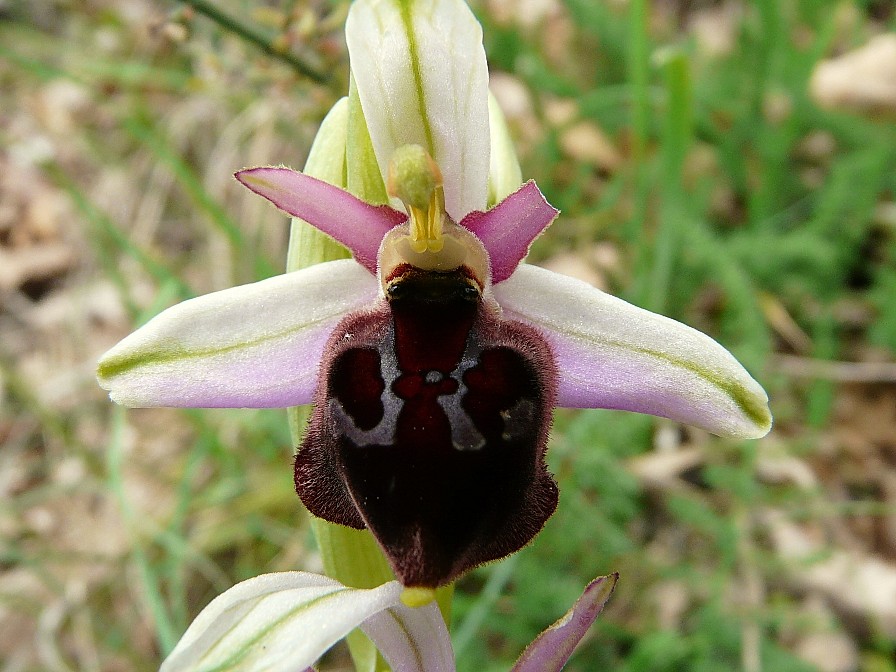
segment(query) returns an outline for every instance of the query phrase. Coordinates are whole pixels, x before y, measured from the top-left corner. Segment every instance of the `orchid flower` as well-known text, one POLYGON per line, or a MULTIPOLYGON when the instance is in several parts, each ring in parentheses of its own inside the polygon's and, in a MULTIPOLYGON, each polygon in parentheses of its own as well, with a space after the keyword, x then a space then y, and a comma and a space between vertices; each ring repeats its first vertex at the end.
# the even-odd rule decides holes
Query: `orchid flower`
POLYGON ((335 523, 372 532, 403 586, 429 589, 449 583, 473 567, 506 556, 530 542, 555 510, 559 493, 544 461, 553 407, 622 409, 669 418, 733 438, 764 436, 772 424, 765 393, 729 352, 708 335, 615 298, 579 281, 523 262, 532 242, 558 215, 532 181, 509 189, 507 164, 490 113, 481 29, 462 0, 359 0, 350 9, 346 31, 353 75, 375 157, 374 171, 391 198, 388 204, 366 202, 338 186, 284 167, 262 167, 238 171, 236 179, 286 212, 311 224, 349 249, 354 258, 323 263, 274 278, 189 300, 165 311, 110 350, 99 363, 98 378, 113 400, 127 406, 284 407, 314 403, 314 412, 294 464, 298 496, 314 515, 335 523))
MULTIPOLYGON (((233 670, 265 670, 269 672, 307 670, 337 641, 358 626, 373 640, 394 672, 454 672, 454 655, 446 626, 435 602, 422 607, 411 608, 401 603, 402 586, 394 581, 373 589, 351 589, 330 578, 303 572, 284 572, 259 576, 238 584, 213 600, 197 617, 162 666, 160 672, 196 672, 233 670)), ((559 672, 608 600, 618 577, 612 575, 598 578, 591 582, 570 610, 529 644, 510 672, 559 672)))

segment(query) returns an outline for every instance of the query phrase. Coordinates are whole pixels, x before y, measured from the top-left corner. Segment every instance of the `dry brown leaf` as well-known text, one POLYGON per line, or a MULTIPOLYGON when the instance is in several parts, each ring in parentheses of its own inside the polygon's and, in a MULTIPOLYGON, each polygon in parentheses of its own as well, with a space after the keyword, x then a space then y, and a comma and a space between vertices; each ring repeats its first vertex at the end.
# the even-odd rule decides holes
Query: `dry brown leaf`
POLYGON ((837 57, 817 64, 810 80, 810 92, 815 101, 826 107, 847 109, 868 113, 883 113, 896 114, 896 34, 889 33, 874 37, 866 45, 837 57))
POLYGON ((784 562, 786 580, 800 590, 820 593, 837 609, 870 624, 888 637, 896 637, 896 567, 876 557, 858 552, 827 548, 821 540, 804 528, 789 520, 779 511, 765 510, 761 517, 768 530, 773 547, 784 562))
POLYGON ((538 264, 549 270, 578 279, 606 291, 607 287, 606 279, 589 263, 578 254, 571 252, 561 252, 538 264))
POLYGON ((808 462, 788 453, 786 445, 768 439, 758 444, 759 450, 757 455, 756 468, 757 477, 762 481, 773 484, 791 484, 805 490, 810 490, 818 487, 818 479, 808 462))
POLYGON ((699 8, 690 15, 690 29, 700 50, 709 56, 716 57, 726 56, 733 51, 737 42, 737 35, 743 12, 743 7, 736 3, 727 2, 716 6, 699 8))
POLYGON ((8 291, 21 287, 25 282, 45 280, 62 275, 73 268, 77 260, 77 256, 73 248, 68 245, 60 243, 50 243, 50 244, 16 248, 13 252, 0 250, 0 291, 8 291))
POLYGON ((859 669, 859 652, 855 641, 845 632, 837 627, 836 618, 824 601, 814 596, 806 601, 806 606, 802 617, 818 624, 808 631, 800 633, 793 648, 795 653, 805 661, 813 665, 821 672, 852 672, 859 669))
POLYGON ((519 24, 528 28, 532 28, 537 26, 548 17, 559 12, 561 7, 560 3, 556 0, 491 0, 489 8, 495 19, 500 23, 508 23, 519 24))
POLYGON ((517 151, 520 156, 524 156, 529 149, 542 135, 542 124, 536 116, 533 109, 532 98, 529 90, 519 78, 505 73, 495 72, 490 75, 489 87, 505 116, 515 142, 517 151))
POLYGON ((562 132, 559 139, 562 150, 570 157, 581 162, 590 164, 606 172, 612 172, 619 168, 622 158, 612 141, 594 123, 587 121, 580 121, 562 132))
POLYGON ((627 468, 634 475, 648 488, 666 490, 680 485, 680 477, 686 472, 704 464, 706 459, 703 449, 698 447, 689 447, 671 452, 653 452, 633 458, 627 462, 627 468))

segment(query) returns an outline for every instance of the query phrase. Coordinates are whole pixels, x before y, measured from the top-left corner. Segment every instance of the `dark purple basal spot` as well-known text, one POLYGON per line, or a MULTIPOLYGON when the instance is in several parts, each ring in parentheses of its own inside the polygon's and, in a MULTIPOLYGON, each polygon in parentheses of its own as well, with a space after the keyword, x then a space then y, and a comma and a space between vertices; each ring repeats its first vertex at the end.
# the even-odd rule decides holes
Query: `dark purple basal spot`
POLYGON ((537 332, 522 324, 501 319, 496 310, 485 304, 466 273, 425 272, 410 268, 389 286, 388 297, 377 309, 349 316, 335 330, 327 349, 314 414, 296 460, 296 488, 311 512, 330 521, 373 531, 401 582, 415 587, 447 584, 471 568, 520 549, 539 531, 556 506, 558 489, 543 463, 556 385, 554 367, 548 346, 537 332))
POLYGON ((382 422, 384 415, 382 396, 385 386, 380 370, 382 366, 378 350, 365 348, 353 348, 347 350, 334 362, 329 379, 329 395, 337 400, 350 418, 359 429, 366 430, 372 429, 382 422))

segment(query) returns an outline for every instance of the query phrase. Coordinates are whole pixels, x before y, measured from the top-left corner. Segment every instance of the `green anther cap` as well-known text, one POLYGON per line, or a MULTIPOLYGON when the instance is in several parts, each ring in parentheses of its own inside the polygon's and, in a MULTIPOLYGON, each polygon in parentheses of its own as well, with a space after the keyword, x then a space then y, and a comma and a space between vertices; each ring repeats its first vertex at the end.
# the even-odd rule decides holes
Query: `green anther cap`
POLYGON ((405 204, 425 211, 429 206, 435 189, 442 184, 442 176, 438 167, 424 148, 419 145, 412 144, 402 146, 395 150, 390 160, 388 180, 388 192, 390 196, 397 197, 405 204))

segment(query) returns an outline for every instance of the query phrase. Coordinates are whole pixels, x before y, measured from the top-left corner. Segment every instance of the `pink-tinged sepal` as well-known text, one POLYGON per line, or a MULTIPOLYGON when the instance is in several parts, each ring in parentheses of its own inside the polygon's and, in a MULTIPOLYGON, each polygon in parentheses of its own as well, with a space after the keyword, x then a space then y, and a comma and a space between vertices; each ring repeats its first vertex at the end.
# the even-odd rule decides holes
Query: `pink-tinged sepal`
POLYGON ((580 597, 565 615, 544 631, 527 647, 510 672, 560 672, 574 652, 576 646, 582 639, 601 612, 612 593, 618 579, 618 573, 607 576, 599 577, 588 584, 580 597))
POLYGON ((676 321, 642 309, 604 293, 583 282, 524 263, 507 281, 494 287, 494 295, 508 317, 518 319, 538 329, 550 345, 558 370, 558 406, 620 409, 656 415, 700 427, 718 435, 736 438, 758 438, 768 433, 772 421, 765 392, 732 355, 710 337, 676 321))
POLYGON ((267 199, 282 210, 305 221, 333 238, 351 251, 356 261, 372 273, 377 273, 377 254, 383 237, 392 228, 407 221, 407 215, 388 206, 375 206, 359 199, 343 189, 302 173, 284 167, 260 167, 241 170, 235 174, 236 179, 249 189, 267 199))
POLYGON ((527 254, 532 243, 557 217, 560 212, 548 203, 534 181, 529 181, 494 207, 486 212, 472 212, 462 219, 461 225, 476 235, 487 250, 491 264, 491 279, 494 284, 508 279, 527 254))
POLYGON ((330 262, 247 285, 227 289, 180 303, 162 312, 103 355, 97 369, 98 381, 115 402, 132 407, 170 406, 183 407, 281 407, 309 403, 316 386, 320 358, 332 329, 347 315, 376 300, 378 289, 376 279, 350 259, 330 262))
POLYGON ((483 301, 477 283, 461 269, 455 272, 432 272, 406 267, 401 277, 387 286, 388 302, 376 309, 349 316, 335 330, 323 362, 314 415, 296 459, 296 487, 301 498, 312 512, 332 522, 371 529, 403 585, 432 587, 448 583, 476 565, 506 556, 528 543, 555 510, 558 491, 544 461, 556 385, 552 357, 546 343, 533 328, 499 318, 498 311, 483 301))

